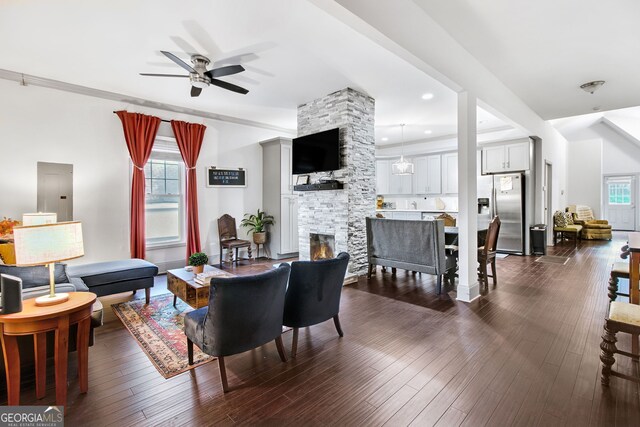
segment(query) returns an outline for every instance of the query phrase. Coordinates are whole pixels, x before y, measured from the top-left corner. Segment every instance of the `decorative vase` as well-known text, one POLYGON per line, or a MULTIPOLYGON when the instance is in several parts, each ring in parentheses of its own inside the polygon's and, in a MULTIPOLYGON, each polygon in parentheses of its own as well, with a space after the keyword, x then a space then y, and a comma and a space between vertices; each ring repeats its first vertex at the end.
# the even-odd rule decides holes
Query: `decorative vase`
POLYGON ((203 272, 204 268, 204 265, 200 265, 196 266, 192 266, 192 271, 194 274, 198 274, 203 272))
POLYGON ((266 241, 266 232, 254 232, 253 235, 253 240, 255 244, 264 244, 266 241))

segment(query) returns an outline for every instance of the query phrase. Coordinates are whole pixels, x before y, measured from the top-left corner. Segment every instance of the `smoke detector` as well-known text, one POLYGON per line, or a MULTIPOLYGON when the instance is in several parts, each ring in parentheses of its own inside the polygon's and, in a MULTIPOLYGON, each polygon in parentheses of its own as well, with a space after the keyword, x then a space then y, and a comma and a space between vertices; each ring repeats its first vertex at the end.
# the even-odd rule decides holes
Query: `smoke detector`
POLYGON ((603 85, 604 85, 605 81, 599 80, 601 81, 593 81, 585 83, 581 85, 580 84, 580 88, 584 90, 584 91, 592 94, 597 90, 603 85))

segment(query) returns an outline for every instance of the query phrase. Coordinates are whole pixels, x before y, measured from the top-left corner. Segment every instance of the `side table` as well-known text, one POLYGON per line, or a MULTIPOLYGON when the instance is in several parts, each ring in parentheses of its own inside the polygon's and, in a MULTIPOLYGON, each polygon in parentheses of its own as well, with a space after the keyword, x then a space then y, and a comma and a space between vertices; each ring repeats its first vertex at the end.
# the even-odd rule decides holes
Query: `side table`
POLYGON ((0 315, 0 338, 4 354, 8 396, 8 405, 13 406, 19 405, 20 391, 20 358, 16 336, 27 335, 34 335, 34 343, 36 378, 36 398, 44 398, 46 383, 46 332, 55 330, 55 363, 56 405, 65 406, 67 397, 67 371, 69 326, 78 323, 77 343, 80 390, 85 394, 88 390, 88 349, 92 306, 96 299, 96 295, 89 292, 70 292, 68 301, 56 305, 41 307, 35 305, 35 298, 23 300, 23 311, 14 314, 0 315))

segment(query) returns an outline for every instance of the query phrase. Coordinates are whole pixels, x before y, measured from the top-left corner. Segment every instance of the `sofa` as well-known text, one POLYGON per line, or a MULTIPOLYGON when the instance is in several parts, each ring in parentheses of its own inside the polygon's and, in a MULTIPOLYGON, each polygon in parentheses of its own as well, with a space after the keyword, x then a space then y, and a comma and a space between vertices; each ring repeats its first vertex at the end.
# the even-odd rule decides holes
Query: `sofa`
POLYGON ((368 277, 370 278, 375 266, 379 265, 385 267, 398 268, 437 276, 437 294, 441 293, 443 276, 455 270, 456 266, 455 256, 448 256, 445 251, 445 243, 444 222, 440 220, 399 220, 379 218, 366 218, 367 247, 368 263, 368 277))
POLYGON ((149 304, 150 294, 150 289, 154 284, 154 278, 158 272, 157 266, 145 260, 139 259, 126 259, 120 260, 68 266, 68 274, 70 278, 80 278, 89 290, 98 296, 102 296, 141 289, 145 290, 146 303, 149 304))
POLYGON ((574 224, 582 226, 581 234, 580 238, 587 240, 612 240, 612 227, 607 220, 596 220, 590 207, 582 205, 571 205, 565 210, 572 214, 574 224))

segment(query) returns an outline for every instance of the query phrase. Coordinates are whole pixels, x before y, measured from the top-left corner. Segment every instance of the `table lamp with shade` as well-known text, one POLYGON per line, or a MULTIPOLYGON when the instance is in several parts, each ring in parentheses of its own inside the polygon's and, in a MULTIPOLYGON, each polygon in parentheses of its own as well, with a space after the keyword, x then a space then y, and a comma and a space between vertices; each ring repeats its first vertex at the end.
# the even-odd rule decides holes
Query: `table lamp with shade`
POLYGON ((24 213, 22 217, 22 225, 25 226, 46 224, 57 223, 57 213, 43 213, 39 212, 37 213, 24 213))
POLYGON ((80 257, 84 255, 82 231, 81 223, 76 221, 15 227, 13 231, 17 266, 31 266, 44 265, 49 267, 50 289, 49 295, 36 298, 36 305, 43 306, 58 304, 68 300, 68 294, 64 293, 55 294, 55 288, 54 275, 55 263, 80 257))

